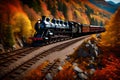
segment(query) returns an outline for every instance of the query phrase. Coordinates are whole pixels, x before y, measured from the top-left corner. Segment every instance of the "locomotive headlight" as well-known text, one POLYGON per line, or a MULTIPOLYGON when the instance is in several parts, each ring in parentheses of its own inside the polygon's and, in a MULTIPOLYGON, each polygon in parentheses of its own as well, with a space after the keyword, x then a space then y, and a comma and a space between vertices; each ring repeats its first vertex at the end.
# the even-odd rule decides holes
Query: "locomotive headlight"
POLYGON ((48 37, 45 37, 46 40, 48 40, 48 37))
POLYGON ((48 34, 53 35, 53 33, 51 32, 48 34))
POLYGON ((40 21, 37 22, 40 23, 40 21))

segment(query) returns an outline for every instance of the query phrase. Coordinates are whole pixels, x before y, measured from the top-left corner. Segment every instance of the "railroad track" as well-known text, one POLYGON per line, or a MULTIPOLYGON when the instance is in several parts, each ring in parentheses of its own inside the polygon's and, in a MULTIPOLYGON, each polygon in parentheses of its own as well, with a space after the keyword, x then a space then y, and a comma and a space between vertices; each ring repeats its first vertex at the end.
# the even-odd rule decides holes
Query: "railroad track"
POLYGON ((0 69, 2 67, 6 67, 10 65, 10 64, 15 62, 16 61, 25 56, 31 52, 39 48, 40 47, 34 47, 36 48, 32 47, 27 47, 29 48, 21 49, 20 50, 13 52, 15 53, 11 53, 3 55, 0 59, 0 69))
POLYGON ((14 55, 25 51, 33 47, 25 47, 27 48, 23 48, 9 52, 8 52, 1 54, 0 55, 0 60, 8 57, 14 55))
POLYGON ((58 68, 60 64, 60 62, 58 58, 57 60, 55 60, 51 63, 49 63, 46 67, 41 70, 41 71, 43 74, 43 76, 39 79, 41 80, 45 80, 47 75, 50 74, 52 78, 53 77, 54 77, 57 72, 59 71, 58 68))
POLYGON ((14 65, 11 69, 9 65, 8 69, 7 67, 2 69, 1 67, 0 77, 0 80, 14 80, 12 79, 17 80, 21 79, 20 78, 21 76, 22 78, 21 73, 23 73, 27 70, 38 61, 50 54, 50 53, 64 49, 64 48, 69 46, 75 43, 76 42, 77 42, 87 37, 81 37, 83 38, 78 38, 65 43, 62 43, 51 48, 45 51, 41 52, 38 54, 37 54, 33 57, 32 58, 22 62, 18 64, 17 63, 15 67, 14 65), (6 69, 8 70, 5 70, 6 69))

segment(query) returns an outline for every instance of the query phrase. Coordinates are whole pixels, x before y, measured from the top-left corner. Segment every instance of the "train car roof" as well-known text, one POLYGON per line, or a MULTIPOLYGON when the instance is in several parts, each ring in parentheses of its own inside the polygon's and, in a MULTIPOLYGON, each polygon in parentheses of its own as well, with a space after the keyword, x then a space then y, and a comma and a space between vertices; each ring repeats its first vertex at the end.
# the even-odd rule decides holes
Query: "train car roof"
POLYGON ((104 27, 102 26, 90 25, 90 27, 104 27))
POLYGON ((91 25, 85 24, 81 24, 84 26, 89 26, 91 25))

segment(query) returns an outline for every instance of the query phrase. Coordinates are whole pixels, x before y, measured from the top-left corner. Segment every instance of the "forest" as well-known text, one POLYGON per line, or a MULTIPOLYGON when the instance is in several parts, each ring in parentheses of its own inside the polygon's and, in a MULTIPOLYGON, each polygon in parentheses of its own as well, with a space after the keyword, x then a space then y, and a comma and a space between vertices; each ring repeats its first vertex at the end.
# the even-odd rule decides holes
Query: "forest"
POLYGON ((35 32, 34 27, 34 26, 38 19, 40 19, 43 15, 51 18, 55 18, 64 20, 69 21, 74 21, 79 22, 82 24, 87 24, 98 25, 102 26, 105 24, 106 20, 108 20, 111 13, 105 11, 95 6, 87 0, 52 0, 54 1, 46 0, 28 0, 30 1, 24 0, 9 0, 11 1, 6 0, 2 0, 0 4, 0 38, 0 43, 4 46, 5 50, 19 49, 20 48, 26 45, 26 44, 23 43, 27 43, 27 44, 31 43, 31 40, 29 38, 33 36, 35 32), (102 13, 103 12, 105 13, 102 13))

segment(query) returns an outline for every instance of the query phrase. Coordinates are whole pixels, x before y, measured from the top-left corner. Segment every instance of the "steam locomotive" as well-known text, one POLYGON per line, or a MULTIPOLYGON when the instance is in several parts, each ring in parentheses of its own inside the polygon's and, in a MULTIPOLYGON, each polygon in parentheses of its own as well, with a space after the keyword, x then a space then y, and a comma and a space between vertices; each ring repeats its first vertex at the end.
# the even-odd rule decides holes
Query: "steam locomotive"
POLYGON ((77 22, 71 21, 65 21, 58 19, 54 19, 56 18, 50 19, 49 17, 43 16, 42 15, 42 19, 37 21, 37 22, 35 25, 36 34, 35 32, 33 39, 32 37, 33 45, 36 45, 34 46, 38 45, 37 46, 43 44, 44 42, 45 44, 52 43, 58 41, 67 39, 81 36, 86 34, 97 33, 105 31, 105 29, 101 26, 97 26, 91 25, 81 24, 77 22))

